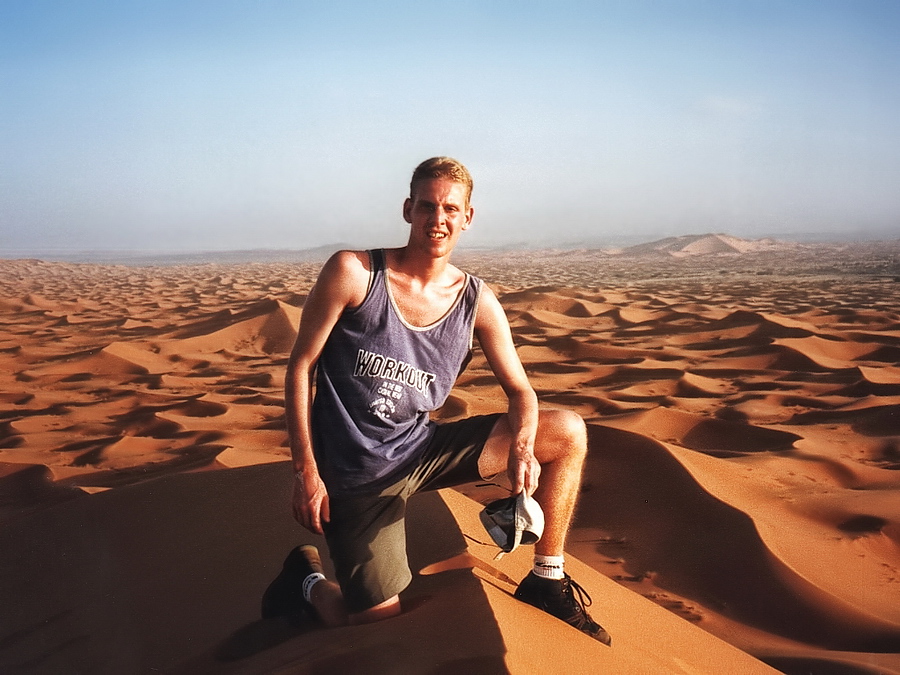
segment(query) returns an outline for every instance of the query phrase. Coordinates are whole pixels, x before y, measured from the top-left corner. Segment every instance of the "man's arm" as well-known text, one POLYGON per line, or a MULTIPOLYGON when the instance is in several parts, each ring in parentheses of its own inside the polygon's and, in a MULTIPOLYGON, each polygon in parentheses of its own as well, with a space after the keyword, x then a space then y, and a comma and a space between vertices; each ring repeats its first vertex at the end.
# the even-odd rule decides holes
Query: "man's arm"
POLYGON ((368 257, 365 252, 341 251, 332 256, 324 266, 304 305, 297 338, 288 363, 285 386, 285 411, 295 477, 294 483, 293 508, 295 518, 305 527, 315 533, 322 534, 322 522, 330 519, 328 494, 319 474, 313 451, 311 421, 313 379, 317 361, 332 330, 344 310, 361 304, 365 296, 369 278, 368 257))
POLYGON ((523 490, 530 495, 537 489, 541 466, 534 457, 534 445, 538 424, 538 400, 517 354, 506 315, 495 294, 485 285, 482 291, 476 316, 475 332, 483 351, 492 370, 508 399, 508 419, 513 438, 509 452, 508 471, 514 495, 523 490))

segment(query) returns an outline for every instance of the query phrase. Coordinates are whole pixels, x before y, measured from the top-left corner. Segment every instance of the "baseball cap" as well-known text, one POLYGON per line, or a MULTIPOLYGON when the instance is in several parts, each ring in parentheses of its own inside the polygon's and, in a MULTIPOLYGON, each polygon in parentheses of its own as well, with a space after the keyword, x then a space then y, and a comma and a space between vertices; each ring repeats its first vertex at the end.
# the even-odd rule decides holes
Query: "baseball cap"
POLYGON ((544 526, 544 515, 539 503, 523 491, 516 495, 491 502, 479 513, 481 521, 490 536, 503 552, 511 552, 521 544, 532 544, 538 541, 542 535, 544 526))

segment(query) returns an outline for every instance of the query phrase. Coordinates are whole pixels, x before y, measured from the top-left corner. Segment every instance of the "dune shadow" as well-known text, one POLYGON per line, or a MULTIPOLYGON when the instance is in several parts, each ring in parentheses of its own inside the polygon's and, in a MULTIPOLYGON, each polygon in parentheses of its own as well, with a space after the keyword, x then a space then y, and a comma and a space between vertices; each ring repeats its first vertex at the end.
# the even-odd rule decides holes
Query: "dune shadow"
POLYGON ((819 424, 848 424, 858 433, 865 436, 876 437, 894 436, 900 428, 900 405, 879 405, 861 408, 823 411, 817 410, 798 414, 789 419, 788 424, 806 425, 819 424))
POLYGON ((842 663, 813 657, 801 657, 779 656, 777 657, 766 657, 760 658, 763 662, 787 675, 881 675, 886 672, 879 668, 870 668, 860 665, 842 663))
POLYGON ((468 658, 458 659, 451 662, 444 663, 429 671, 428 675, 457 675, 464 672, 468 675, 493 675, 508 672, 508 668, 502 656, 478 656, 468 658))
MULTIPOLYGON (((630 432, 607 427, 589 426, 590 449, 576 525, 602 529, 627 542, 627 546, 598 544, 599 552, 624 560, 628 574, 645 574, 652 570, 656 585, 740 621, 789 638, 834 649, 874 651, 895 651, 900 645, 900 633, 875 634, 807 600, 805 585, 767 547, 750 515, 732 507, 705 490, 665 446, 649 438, 630 432)), ((857 527, 873 525, 867 522, 850 524, 857 527)))
POLYGON ((222 662, 232 662, 246 659, 282 644, 298 636, 320 628, 310 620, 299 622, 292 621, 286 618, 276 618, 256 621, 237 630, 220 643, 213 651, 213 659, 222 662))

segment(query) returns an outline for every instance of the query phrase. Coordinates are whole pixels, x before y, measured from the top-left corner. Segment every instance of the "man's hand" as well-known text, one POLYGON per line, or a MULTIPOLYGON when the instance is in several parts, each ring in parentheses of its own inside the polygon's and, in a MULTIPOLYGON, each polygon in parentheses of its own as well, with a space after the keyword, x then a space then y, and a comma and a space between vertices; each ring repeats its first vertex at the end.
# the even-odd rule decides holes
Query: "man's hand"
POLYGON ((538 487, 541 468, 531 448, 520 448, 514 443, 509 455, 508 472, 514 495, 523 491, 530 497, 538 487))
POLYGON ((293 510, 295 519, 305 528, 316 534, 323 534, 322 523, 330 521, 330 510, 329 497, 325 486, 317 472, 296 472, 294 481, 293 510))

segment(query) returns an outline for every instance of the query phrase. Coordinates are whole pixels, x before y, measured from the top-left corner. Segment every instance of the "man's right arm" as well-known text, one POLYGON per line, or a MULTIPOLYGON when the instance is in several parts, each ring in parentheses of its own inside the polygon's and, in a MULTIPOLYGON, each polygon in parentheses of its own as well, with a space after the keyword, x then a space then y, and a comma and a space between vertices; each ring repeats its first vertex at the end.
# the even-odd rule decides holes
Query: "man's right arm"
POLYGON ((311 425, 313 379, 317 361, 332 330, 344 310, 362 304, 369 280, 368 257, 365 252, 342 251, 333 255, 324 266, 304 305, 297 338, 288 363, 285 386, 285 412, 295 476, 293 502, 294 517, 306 528, 316 533, 322 533, 322 521, 328 521, 330 516, 328 494, 319 474, 313 451, 311 425))

